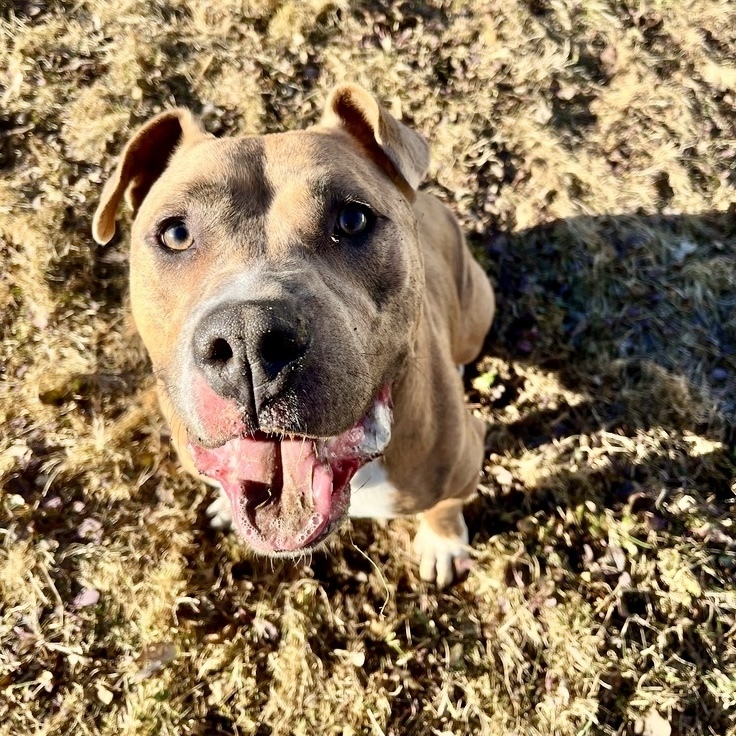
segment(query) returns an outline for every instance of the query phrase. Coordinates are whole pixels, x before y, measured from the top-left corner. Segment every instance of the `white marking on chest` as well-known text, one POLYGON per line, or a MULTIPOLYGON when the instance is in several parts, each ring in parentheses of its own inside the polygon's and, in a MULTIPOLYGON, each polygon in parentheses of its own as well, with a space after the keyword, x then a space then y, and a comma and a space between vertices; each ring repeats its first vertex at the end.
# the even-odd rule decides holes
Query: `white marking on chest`
POLYGON ((394 518, 400 515, 395 511, 397 490, 389 480, 385 466, 380 458, 370 462, 357 471, 351 482, 351 501, 349 511, 349 515, 354 518, 375 518, 379 519, 394 518))

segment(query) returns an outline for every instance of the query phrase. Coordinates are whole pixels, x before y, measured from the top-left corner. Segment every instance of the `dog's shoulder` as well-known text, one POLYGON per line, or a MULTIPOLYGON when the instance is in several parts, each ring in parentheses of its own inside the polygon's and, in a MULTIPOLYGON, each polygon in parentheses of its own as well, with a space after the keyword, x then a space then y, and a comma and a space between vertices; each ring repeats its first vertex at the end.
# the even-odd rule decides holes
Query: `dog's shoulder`
POLYGON ((427 306, 437 319, 445 322, 449 325, 452 357, 455 363, 463 364, 472 360, 477 356, 494 315, 495 303, 493 291, 487 276, 468 247, 460 225, 451 210, 435 196, 424 192, 417 192, 414 208, 424 257, 427 306))

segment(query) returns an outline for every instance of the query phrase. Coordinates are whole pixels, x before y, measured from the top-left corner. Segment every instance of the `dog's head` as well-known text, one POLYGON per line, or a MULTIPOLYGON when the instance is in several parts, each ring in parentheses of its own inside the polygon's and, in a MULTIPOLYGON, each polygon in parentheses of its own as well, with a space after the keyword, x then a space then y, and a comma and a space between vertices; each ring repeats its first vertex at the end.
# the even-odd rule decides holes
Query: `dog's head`
POLYGON ((423 268, 412 201, 430 160, 426 141, 391 117, 364 89, 348 84, 332 91, 320 125, 307 130, 249 138, 217 139, 206 133, 190 112, 179 108, 160 114, 137 131, 127 145, 111 180, 105 186, 92 226, 96 241, 106 243, 114 236, 116 211, 124 196, 135 214, 131 238, 130 275, 132 312, 175 420, 186 427, 192 455, 200 472, 220 482, 231 499, 237 528, 256 549, 269 553, 292 552, 317 545, 348 511, 350 479, 361 465, 382 451, 390 438, 390 386, 411 351, 423 295, 423 268))

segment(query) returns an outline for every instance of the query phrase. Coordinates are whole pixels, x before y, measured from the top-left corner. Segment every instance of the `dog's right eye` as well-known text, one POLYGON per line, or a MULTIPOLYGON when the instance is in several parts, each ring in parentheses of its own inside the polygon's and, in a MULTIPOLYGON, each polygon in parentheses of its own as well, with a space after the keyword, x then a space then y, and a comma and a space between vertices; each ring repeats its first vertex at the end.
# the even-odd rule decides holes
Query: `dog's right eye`
POLYGON ((193 238, 184 222, 179 219, 174 221, 169 221, 161 231, 159 239, 163 246, 171 250, 182 251, 191 247, 193 243, 193 238))

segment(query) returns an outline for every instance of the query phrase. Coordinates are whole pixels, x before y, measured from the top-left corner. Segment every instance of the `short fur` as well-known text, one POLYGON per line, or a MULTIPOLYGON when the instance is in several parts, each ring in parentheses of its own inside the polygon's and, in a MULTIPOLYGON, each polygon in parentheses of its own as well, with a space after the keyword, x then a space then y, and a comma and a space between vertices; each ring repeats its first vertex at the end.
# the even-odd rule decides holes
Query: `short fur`
POLYGON ((476 359, 494 315, 494 296, 486 275, 471 254, 453 214, 432 195, 416 191, 429 165, 429 150, 423 138, 394 119, 363 88, 345 84, 331 93, 321 124, 308 130, 246 139, 214 139, 186 109, 164 112, 135 132, 102 196, 92 227, 96 241, 106 243, 114 236, 116 211, 124 195, 135 213, 130 258, 131 298, 135 321, 156 370, 161 404, 184 468, 197 475, 186 445, 187 435, 213 447, 228 439, 232 421, 243 420, 261 429, 319 436, 337 435, 361 417, 383 385, 391 384, 394 404, 394 431, 384 459, 390 481, 396 488, 398 513, 423 513, 417 541, 422 576, 446 585, 453 576, 453 566, 468 555, 461 505, 475 490, 483 458, 484 423, 466 410, 458 366, 476 359), (287 388, 268 399, 261 410, 223 402, 221 411, 208 415, 191 397, 196 374, 188 354, 193 328, 205 305, 242 291, 289 305, 306 318, 314 335, 311 349, 287 388), (327 235, 336 204, 350 197, 368 200, 383 216, 365 247, 347 249, 332 243, 327 235), (183 253, 165 253, 155 242, 161 220, 187 212, 199 247, 183 253))

